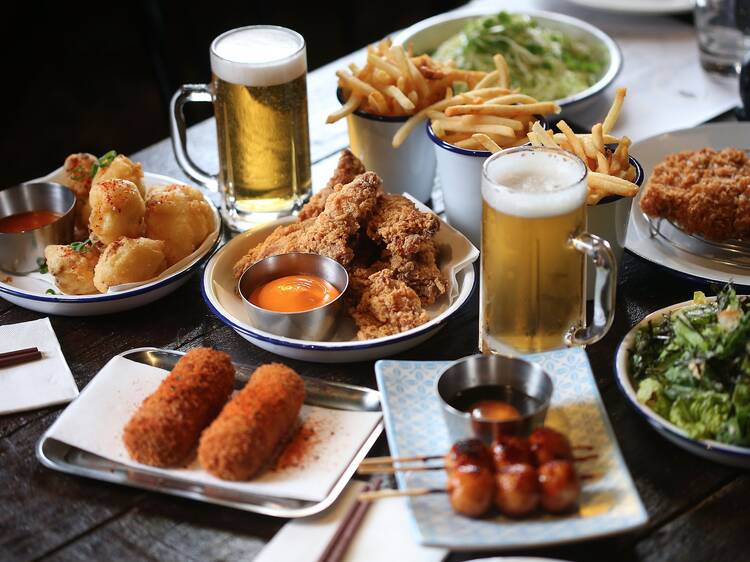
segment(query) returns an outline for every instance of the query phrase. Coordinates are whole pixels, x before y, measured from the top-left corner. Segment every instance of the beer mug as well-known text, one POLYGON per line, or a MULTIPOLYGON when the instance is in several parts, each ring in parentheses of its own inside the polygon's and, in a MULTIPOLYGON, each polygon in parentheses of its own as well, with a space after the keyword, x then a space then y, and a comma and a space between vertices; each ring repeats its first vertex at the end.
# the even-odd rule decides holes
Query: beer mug
POLYGON ((172 141, 176 159, 186 175, 210 190, 222 192, 222 214, 230 227, 237 231, 291 213, 308 200, 311 190, 311 169, 306 85, 306 49, 303 37, 294 31, 278 26, 256 25, 236 29, 223 33, 212 42, 210 49, 212 84, 182 85, 171 100, 171 121, 172 141), (186 144, 186 126, 182 107, 190 101, 214 103, 220 170, 217 176, 198 168, 188 154, 186 144))
POLYGON ((616 261, 607 241, 586 232, 587 167, 578 157, 562 150, 543 147, 522 146, 498 152, 487 159, 483 167, 482 188, 481 284, 480 301, 480 348, 483 353, 513 354, 545 351, 568 345, 584 345, 596 342, 606 334, 613 321, 616 280, 616 261), (586 293, 585 256, 591 257, 597 270, 593 323, 587 327, 585 320, 586 293))

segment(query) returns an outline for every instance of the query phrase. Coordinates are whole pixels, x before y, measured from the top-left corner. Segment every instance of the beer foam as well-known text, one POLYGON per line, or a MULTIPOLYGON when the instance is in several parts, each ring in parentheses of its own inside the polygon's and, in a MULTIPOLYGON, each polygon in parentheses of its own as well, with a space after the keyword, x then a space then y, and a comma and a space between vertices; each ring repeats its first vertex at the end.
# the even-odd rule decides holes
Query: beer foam
POLYGON ((293 31, 273 26, 253 26, 228 32, 215 39, 211 47, 211 68, 213 73, 221 79, 227 82, 249 86, 271 86, 285 83, 297 78, 306 72, 306 53, 302 37, 293 31))
POLYGON ((504 154, 486 163, 482 186, 482 195, 484 200, 495 209, 505 214, 527 218, 539 218, 562 215, 571 212, 583 204, 587 195, 587 181, 583 179, 584 165, 580 160, 551 151, 537 150, 525 150, 504 154))

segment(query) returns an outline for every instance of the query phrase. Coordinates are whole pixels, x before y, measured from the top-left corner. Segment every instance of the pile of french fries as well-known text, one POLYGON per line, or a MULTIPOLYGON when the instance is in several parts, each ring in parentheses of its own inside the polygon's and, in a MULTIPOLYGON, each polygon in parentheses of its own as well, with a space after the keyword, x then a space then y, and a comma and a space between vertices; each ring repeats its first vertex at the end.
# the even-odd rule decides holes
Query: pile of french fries
POLYGON ((413 56, 402 45, 393 45, 390 39, 386 38, 376 44, 368 46, 366 64, 360 68, 354 64, 349 65, 348 71, 343 69, 336 72, 346 101, 341 108, 328 116, 326 122, 333 123, 357 110, 376 115, 387 116, 401 116, 412 115, 442 99, 458 84, 468 90, 475 88, 489 73, 463 70, 436 62, 427 55, 413 56))
POLYGON ((629 155, 630 140, 627 136, 619 138, 610 134, 619 116, 626 93, 626 88, 618 88, 615 99, 603 122, 595 124, 589 134, 576 134, 565 121, 561 120, 557 126, 560 132, 554 133, 550 130, 545 130, 537 123, 532 125, 532 130, 527 135, 533 146, 545 146, 562 149, 575 154, 585 162, 589 170, 588 177, 588 190, 587 205, 596 205, 602 198, 612 195, 632 197, 638 193, 639 187, 632 181, 635 177, 635 168, 630 164, 629 155), (616 148, 612 151, 606 146, 615 144, 616 148))
POLYGON ((392 143, 395 148, 399 147, 422 120, 429 118, 434 132, 442 140, 463 148, 496 151, 501 149, 528 143, 527 135, 536 115, 560 112, 560 108, 554 102, 542 102, 511 89, 507 63, 501 54, 496 54, 494 58, 496 70, 488 73, 469 91, 454 95, 451 89, 446 90, 444 98, 421 110, 411 117, 395 134, 392 143))

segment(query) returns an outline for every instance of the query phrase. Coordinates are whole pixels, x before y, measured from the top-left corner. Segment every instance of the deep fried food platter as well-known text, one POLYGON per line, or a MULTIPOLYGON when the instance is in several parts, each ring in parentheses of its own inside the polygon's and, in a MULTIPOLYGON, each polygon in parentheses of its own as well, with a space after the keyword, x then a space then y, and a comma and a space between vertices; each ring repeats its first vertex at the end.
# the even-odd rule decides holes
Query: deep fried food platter
POLYGON ((44 258, 37 259, 39 270, 28 274, 13 274, 0 271, 0 296, 17 305, 43 313, 79 316, 106 314, 130 309, 150 303, 174 291, 188 280, 189 275, 202 265, 219 240, 221 229, 220 217, 213 203, 199 190, 175 179, 141 170, 142 165, 112 151, 100 158, 85 153, 69 155, 63 167, 33 182, 56 182, 64 185, 76 194, 75 240, 69 245, 46 246, 43 250, 44 258))
POLYGON ((376 359, 412 347, 434 334, 471 294, 474 283, 473 263, 478 255, 477 249, 462 235, 425 207, 404 196, 385 193, 379 176, 366 170, 349 151, 344 151, 330 183, 315 195, 296 217, 285 218, 242 234, 228 243, 210 259, 205 270, 202 287, 205 300, 216 315, 244 338, 258 346, 283 356, 312 361, 340 362, 376 359), (247 269, 265 258, 289 253, 314 253, 333 259, 346 268, 350 282, 343 297, 345 305, 338 318, 335 333, 326 341, 298 340, 267 332, 250 322, 237 289, 238 280, 247 269))
POLYGON ((747 182, 747 176, 723 180, 700 179, 701 163, 712 159, 717 174, 726 174, 720 161, 724 155, 735 157, 750 149, 748 141, 750 126, 743 123, 717 123, 672 132, 652 137, 634 144, 631 151, 639 153, 646 180, 646 188, 635 198, 627 234, 626 248, 640 257, 686 276, 724 283, 732 282, 736 285, 750 286, 750 252, 745 241, 732 240, 744 233, 742 221, 747 219, 739 211, 745 205, 741 182, 747 182), (722 181, 728 181, 727 188, 722 187, 722 181))
POLYGON ((227 354, 208 348, 196 348, 186 353, 150 348, 128 350, 109 361, 42 437, 37 446, 37 458, 50 469, 279 517, 303 517, 324 510, 337 498, 382 430, 379 394, 374 390, 301 377, 281 362, 252 367, 232 363, 227 354))

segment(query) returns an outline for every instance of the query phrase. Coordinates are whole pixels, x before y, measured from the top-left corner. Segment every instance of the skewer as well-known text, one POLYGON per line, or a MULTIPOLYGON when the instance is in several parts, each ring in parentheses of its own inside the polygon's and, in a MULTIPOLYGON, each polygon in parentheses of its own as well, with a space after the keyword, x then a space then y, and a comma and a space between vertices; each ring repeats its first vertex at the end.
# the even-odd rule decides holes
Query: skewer
MULTIPOLYGON (((361 475, 384 474, 392 474, 400 472, 415 472, 445 469, 445 465, 441 464, 421 466, 406 466, 402 467, 390 466, 386 464, 376 465, 378 464, 369 464, 365 466, 361 463, 357 473, 361 475)), ((573 462, 583 462, 598 458, 598 454, 592 454, 590 455, 580 456, 571 458, 573 462)))
POLYGON ((365 459, 360 463, 360 467, 364 466, 382 464, 389 464, 405 462, 409 462, 424 461, 443 458, 443 455, 419 455, 421 456, 401 457, 384 456, 378 457, 373 457, 365 459))

